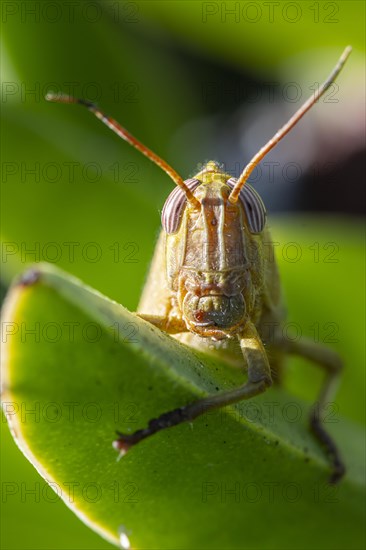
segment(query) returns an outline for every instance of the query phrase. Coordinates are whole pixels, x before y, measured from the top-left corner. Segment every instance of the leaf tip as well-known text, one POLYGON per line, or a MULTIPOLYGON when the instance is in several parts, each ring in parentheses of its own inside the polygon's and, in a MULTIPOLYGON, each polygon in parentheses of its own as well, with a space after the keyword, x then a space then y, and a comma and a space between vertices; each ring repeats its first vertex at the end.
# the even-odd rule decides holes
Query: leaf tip
POLYGON ((31 286, 35 284, 40 280, 41 276, 41 272, 39 269, 35 268, 30 268, 24 273, 20 276, 16 282, 17 285, 20 286, 24 287, 31 286))

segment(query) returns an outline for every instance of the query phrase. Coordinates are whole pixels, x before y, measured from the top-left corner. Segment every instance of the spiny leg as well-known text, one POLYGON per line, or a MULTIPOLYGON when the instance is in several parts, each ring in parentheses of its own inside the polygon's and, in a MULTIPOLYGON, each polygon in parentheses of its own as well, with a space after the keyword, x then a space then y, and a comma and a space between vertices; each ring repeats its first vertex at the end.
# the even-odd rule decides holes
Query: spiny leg
POLYGON ((247 323, 245 330, 239 337, 240 345, 248 366, 248 381, 242 386, 201 399, 163 414, 157 418, 150 421, 147 428, 141 429, 131 434, 125 434, 118 432, 119 437, 112 445, 123 454, 127 452, 130 447, 161 430, 174 426, 187 421, 191 421, 210 410, 235 403, 242 400, 251 398, 265 391, 272 383, 270 368, 265 350, 258 334, 255 328, 251 323, 247 323))
POLYGON ((329 348, 305 338, 298 341, 290 341, 282 337, 275 343, 289 354, 296 354, 312 361, 326 370, 326 377, 324 381, 317 401, 313 407, 310 414, 310 426, 312 431, 316 437, 324 447, 332 463, 333 471, 331 476, 329 482, 334 484, 340 481, 345 473, 345 467, 336 444, 324 428, 322 417, 326 405, 333 397, 336 391, 336 387, 343 364, 338 354, 329 348))

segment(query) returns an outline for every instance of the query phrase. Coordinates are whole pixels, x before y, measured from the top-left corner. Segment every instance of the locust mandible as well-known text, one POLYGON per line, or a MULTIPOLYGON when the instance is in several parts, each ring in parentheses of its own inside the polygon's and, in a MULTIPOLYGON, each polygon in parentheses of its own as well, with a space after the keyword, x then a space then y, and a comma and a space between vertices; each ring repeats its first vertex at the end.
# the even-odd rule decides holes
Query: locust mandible
POLYGON ((157 245, 147 281, 137 311, 140 317, 191 346, 203 348, 208 346, 223 350, 229 355, 240 357, 248 375, 246 383, 234 389, 218 393, 165 413, 149 422, 148 426, 131 434, 119 434, 113 446, 123 454, 139 442, 159 431, 196 418, 209 410, 251 398, 265 391, 275 381, 280 380, 285 354, 296 354, 314 362, 326 371, 326 376, 317 403, 310 414, 310 427, 327 452, 332 466, 331 482, 338 482, 344 474, 345 468, 336 445, 324 428, 322 420, 325 405, 334 395, 334 384, 342 368, 342 363, 338 355, 329 348, 304 338, 294 341, 283 337, 281 328, 285 315, 278 271, 274 261, 270 235, 266 223, 266 210, 260 196, 247 182, 249 176, 259 162, 294 126, 334 82, 351 51, 348 45, 327 79, 278 132, 260 150, 251 160, 237 179, 223 172, 219 164, 211 160, 194 178, 185 180, 161 158, 145 146, 113 119, 104 114, 97 106, 85 100, 65 95, 48 94, 47 100, 64 103, 77 103, 85 106, 114 132, 137 149, 167 173, 177 186, 166 200, 162 213, 162 229, 157 245), (280 328, 266 341, 266 328, 270 324, 280 328))

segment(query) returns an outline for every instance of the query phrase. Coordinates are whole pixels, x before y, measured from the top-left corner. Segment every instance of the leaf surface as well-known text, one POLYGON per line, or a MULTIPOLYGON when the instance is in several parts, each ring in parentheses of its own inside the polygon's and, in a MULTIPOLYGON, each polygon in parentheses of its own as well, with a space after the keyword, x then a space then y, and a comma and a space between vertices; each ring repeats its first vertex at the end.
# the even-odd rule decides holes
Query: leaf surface
POLYGON ((282 389, 274 388, 252 400, 205 415, 196 420, 159 433, 136 446, 118 461, 111 444, 116 430, 133 431, 163 412, 219 390, 227 389, 244 381, 242 373, 205 355, 194 352, 135 316, 124 308, 57 269, 44 264, 25 275, 10 291, 4 308, 3 367, 3 405, 18 445, 65 502, 82 520, 112 543, 139 548, 179 549, 262 548, 357 548, 362 546, 364 501, 363 476, 363 431, 341 417, 326 425, 341 447, 349 472, 338 488, 331 488, 326 483, 330 470, 322 451, 307 431, 307 413, 309 406, 282 389))

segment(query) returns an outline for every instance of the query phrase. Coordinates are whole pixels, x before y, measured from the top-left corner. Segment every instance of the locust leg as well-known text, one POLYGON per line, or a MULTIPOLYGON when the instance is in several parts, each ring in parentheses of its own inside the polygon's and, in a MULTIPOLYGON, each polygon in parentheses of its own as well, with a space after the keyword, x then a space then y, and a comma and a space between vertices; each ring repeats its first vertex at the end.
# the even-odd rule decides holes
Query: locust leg
POLYGON ((342 361, 337 353, 327 347, 304 338, 298 341, 290 341, 284 338, 280 338, 275 344, 288 353, 298 355, 310 360, 317 364, 326 371, 326 376, 319 394, 318 400, 313 407, 310 414, 310 426, 312 431, 316 437, 324 447, 331 462, 333 470, 329 482, 335 484, 342 478, 345 472, 345 468, 338 449, 334 441, 324 428, 322 419, 326 404, 329 403, 335 394, 336 388, 343 365, 342 361))
POLYGON ((265 391, 272 383, 270 368, 265 350, 258 334, 253 324, 247 323, 242 334, 238 336, 242 352, 248 366, 248 381, 242 386, 201 399, 163 414, 157 418, 150 421, 147 427, 139 430, 131 434, 125 434, 117 432, 119 437, 112 445, 123 454, 127 452, 129 448, 159 431, 179 424, 183 422, 190 421, 210 410, 238 402, 239 401, 253 397, 265 391))
POLYGON ((136 313, 137 316, 144 320, 149 322, 161 330, 169 334, 175 334, 185 332, 187 332, 187 326, 183 320, 175 317, 173 318, 165 317, 158 315, 153 315, 140 313, 136 313))

